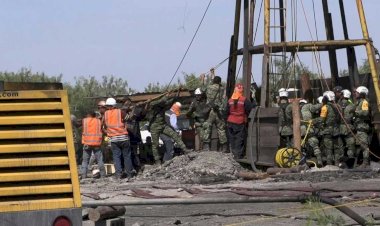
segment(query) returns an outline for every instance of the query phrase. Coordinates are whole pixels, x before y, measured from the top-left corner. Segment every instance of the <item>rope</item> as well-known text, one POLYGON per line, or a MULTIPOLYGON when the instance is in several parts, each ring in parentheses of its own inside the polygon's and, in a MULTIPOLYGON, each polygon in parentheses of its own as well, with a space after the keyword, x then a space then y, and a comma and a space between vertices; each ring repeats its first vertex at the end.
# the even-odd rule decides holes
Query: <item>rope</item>
POLYGON ((307 138, 308 134, 309 133, 313 123, 313 121, 311 120, 305 121, 307 120, 301 120, 301 122, 305 122, 308 123, 308 127, 307 128, 306 133, 301 143, 301 146, 304 146, 305 143, 307 138))
MULTIPOLYGON (((309 213, 318 211, 322 211, 335 208, 338 207, 346 207, 360 204, 364 204, 366 203, 380 200, 380 198, 369 198, 359 201, 349 202, 344 204, 336 205, 331 205, 319 208, 307 210, 302 210, 294 213, 292 216, 297 216, 297 215, 309 213)), ((250 225, 257 225, 252 223, 265 221, 270 220, 278 219, 286 217, 289 217, 289 214, 284 214, 282 215, 270 217, 265 217, 254 220, 236 223, 225 225, 228 226, 237 226, 249 224, 250 225)))
POLYGON ((184 54, 171 79, 167 87, 167 90, 175 77, 183 62, 186 57, 189 50, 202 24, 205 17, 212 2, 212 0, 210 0, 206 8, 199 24, 198 25, 198 26, 184 54))

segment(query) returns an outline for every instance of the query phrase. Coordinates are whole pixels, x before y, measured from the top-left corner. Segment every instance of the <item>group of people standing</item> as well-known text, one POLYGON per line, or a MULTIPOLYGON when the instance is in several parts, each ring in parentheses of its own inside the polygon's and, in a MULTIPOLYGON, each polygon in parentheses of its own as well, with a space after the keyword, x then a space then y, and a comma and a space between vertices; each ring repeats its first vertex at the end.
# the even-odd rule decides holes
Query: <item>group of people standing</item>
MULTIPOLYGON (((81 123, 82 131, 83 156, 81 170, 81 177, 86 178, 90 157, 93 156, 97 161, 101 177, 105 176, 102 148, 104 137, 108 140, 112 153, 113 162, 115 167, 115 179, 130 178, 135 176, 140 166, 136 148, 141 143, 140 126, 140 121, 148 119, 151 136, 152 152, 155 164, 158 165, 173 158, 174 154, 174 142, 186 155, 194 150, 187 148, 181 137, 176 118, 181 114, 182 103, 178 102, 178 93, 170 92, 136 106, 128 99, 120 109, 113 97, 98 103, 98 116, 94 111, 88 113, 81 123), (162 157, 159 151, 159 139, 164 142, 165 152, 162 157)), ((301 135, 305 142, 305 147, 316 157, 318 166, 334 164, 341 167, 346 167, 347 160, 354 159, 356 164, 357 157, 362 153, 362 167, 369 166, 370 105, 367 99, 368 89, 362 85, 355 90, 356 102, 352 100, 350 91, 339 86, 332 91, 327 91, 318 99, 318 103, 314 104, 304 99, 300 99, 301 135)), ((243 84, 237 84, 231 97, 227 101, 219 76, 214 76, 211 83, 203 87, 197 88, 194 93, 195 97, 187 111, 186 116, 193 119, 196 133, 200 139, 200 150, 210 151, 211 132, 215 124, 219 140, 219 151, 224 152, 231 152, 236 160, 243 158, 245 153, 246 126, 250 112, 256 106, 249 98, 244 96, 244 88, 243 84)), ((292 108, 289 99, 289 93, 284 89, 279 89, 279 134, 288 147, 292 146, 293 127, 292 108)))
MULTIPOLYGON (((135 149, 141 141, 140 128, 140 121, 147 120, 151 138, 151 148, 155 164, 158 165, 173 158, 174 154, 174 143, 186 154, 192 152, 192 149, 187 148, 181 137, 179 128, 177 124, 177 118, 181 113, 181 104, 178 100, 178 93, 169 92, 156 98, 137 105, 127 100, 122 107, 118 108, 114 97, 98 103, 98 112, 91 111, 81 120, 82 132, 83 155, 81 169, 81 178, 86 178, 91 155, 97 161, 101 177, 105 177, 105 172, 102 149, 105 138, 110 145, 115 171, 114 177, 118 179, 135 177, 140 164, 135 149), (160 138, 164 142, 165 152, 162 156, 159 151, 159 142, 160 138)), ((246 124, 249 113, 253 106, 248 98, 244 97, 242 84, 236 85, 234 92, 230 99, 226 102, 220 76, 214 76, 211 83, 195 90, 195 97, 188 110, 186 116, 194 119, 194 127, 201 140, 201 149, 206 151, 210 150, 211 135, 212 127, 216 125, 219 141, 219 150, 223 152, 231 151, 236 159, 242 158, 244 154, 244 142, 246 135, 246 124)))
POLYGON ((244 88, 242 84, 237 84, 231 97, 227 99, 224 94, 224 90, 221 83, 221 79, 219 76, 215 76, 210 84, 204 87, 198 88, 194 91, 195 99, 191 104, 187 116, 194 119, 194 127, 200 139, 200 149, 207 151, 210 149, 212 127, 215 125, 217 131, 219 143, 219 150, 222 152, 231 152, 236 160, 244 157, 244 147, 246 135, 246 125, 250 111, 256 105, 251 102, 250 98, 244 96, 244 88))
MULTIPOLYGON (((362 155, 362 162, 360 167, 365 167, 369 166, 369 150, 370 138, 369 136, 371 119, 370 108, 368 98, 368 89, 363 86, 357 87, 355 91, 355 104, 351 97, 351 93, 348 89, 344 89, 340 86, 336 86, 332 91, 326 91, 322 96, 318 98, 318 103, 314 104, 304 99, 300 99, 301 131, 301 136, 305 141, 306 150, 312 150, 312 154, 316 157, 318 166, 329 165, 335 165, 343 168, 347 167, 347 163, 356 168, 359 155, 362 155)), ((279 115, 279 132, 281 137, 287 146, 292 146, 293 127, 292 111, 292 107, 288 99, 288 93, 284 88, 279 90, 279 104, 280 108, 279 115)))

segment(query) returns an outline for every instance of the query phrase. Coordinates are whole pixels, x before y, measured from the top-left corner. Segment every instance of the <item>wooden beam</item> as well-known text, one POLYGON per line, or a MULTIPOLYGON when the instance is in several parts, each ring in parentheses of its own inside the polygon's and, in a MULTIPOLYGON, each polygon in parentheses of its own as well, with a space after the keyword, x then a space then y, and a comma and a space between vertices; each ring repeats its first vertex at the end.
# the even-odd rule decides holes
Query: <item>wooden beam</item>
MULTIPOLYGON (((273 42, 268 44, 268 46, 271 50, 272 53, 276 53, 285 51, 288 52, 297 52, 295 51, 301 52, 322 51, 327 51, 331 49, 337 49, 346 48, 350 46, 354 46, 365 45, 367 44, 368 40, 364 39, 353 39, 351 40, 336 40, 314 41, 307 41, 285 42, 273 42)), ((252 54, 264 54, 265 43, 264 45, 260 45, 254 46, 249 48, 249 52, 252 54)), ((243 53, 242 49, 238 49, 238 55, 242 55, 243 53)))

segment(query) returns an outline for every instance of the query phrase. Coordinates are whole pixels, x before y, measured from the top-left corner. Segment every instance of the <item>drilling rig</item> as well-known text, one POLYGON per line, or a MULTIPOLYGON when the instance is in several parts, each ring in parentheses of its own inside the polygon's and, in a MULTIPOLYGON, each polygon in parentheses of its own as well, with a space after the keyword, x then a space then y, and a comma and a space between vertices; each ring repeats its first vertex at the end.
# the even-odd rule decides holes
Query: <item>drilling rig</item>
POLYGON ((304 1, 292 0, 236 0, 234 28, 230 44, 230 56, 228 68, 227 87, 226 94, 230 96, 236 82, 238 57, 242 55, 242 67, 243 71, 242 80, 245 87, 245 96, 251 96, 250 91, 253 75, 252 70, 253 64, 256 68, 261 67, 261 86, 257 96, 258 107, 253 110, 249 117, 248 132, 246 148, 246 158, 241 161, 251 164, 254 170, 257 165, 264 166, 274 166, 276 152, 281 146, 279 133, 278 116, 279 109, 276 105, 274 100, 278 89, 284 87, 293 87, 294 94, 293 98, 304 98, 315 99, 324 91, 329 90, 338 85, 351 90, 362 85, 368 87, 370 103, 372 107, 372 120, 373 134, 371 143, 372 151, 379 152, 380 128, 380 105, 379 62, 376 58, 377 52, 369 35, 362 0, 356 0, 357 15, 363 37, 359 39, 350 39, 348 29, 344 4, 348 1, 335 0, 339 5, 340 15, 335 19, 329 9, 333 1, 321 0, 312 0, 313 5, 312 9, 304 6, 304 1), (312 55, 318 70, 318 78, 311 80, 307 72, 296 73, 294 64, 298 59, 303 68, 299 55, 307 53, 312 55), (355 49, 365 47, 370 70, 370 74, 360 74, 358 70, 355 49), (337 50, 346 50, 348 69, 347 76, 339 76, 337 50), (324 18, 325 40, 319 39, 317 32, 312 32, 310 18, 314 15, 314 27, 317 31, 317 23, 316 18, 324 18), (310 36, 310 40, 297 40, 297 17, 302 17, 308 26, 302 31, 310 36), (341 20, 343 35, 343 39, 336 39, 334 33, 333 20, 341 20), (238 48, 239 44, 240 22, 243 17, 243 41, 242 48, 238 48), (263 31, 263 40, 258 46, 255 43, 259 26, 263 31), (328 76, 324 75, 322 65, 326 62, 330 64, 328 76), (316 15, 314 4, 321 4, 320 14, 316 15), (322 52, 327 52, 328 57, 321 57, 322 52), (263 18, 263 24, 259 24, 261 14, 263 18), (257 16, 257 23, 254 22, 257 16))

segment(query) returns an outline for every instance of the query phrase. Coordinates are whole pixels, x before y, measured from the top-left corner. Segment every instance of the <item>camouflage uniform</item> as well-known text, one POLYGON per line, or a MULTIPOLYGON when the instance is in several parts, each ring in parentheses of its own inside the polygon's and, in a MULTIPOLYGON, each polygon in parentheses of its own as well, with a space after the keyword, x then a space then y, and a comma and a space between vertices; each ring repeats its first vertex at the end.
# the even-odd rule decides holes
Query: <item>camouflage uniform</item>
POLYGON ((324 146, 325 150, 324 149, 327 159, 327 164, 332 165, 334 160, 333 151, 333 135, 334 129, 333 129, 336 122, 336 117, 333 108, 332 104, 329 101, 328 103, 322 106, 319 121, 320 119, 321 126, 321 130, 320 134, 322 137, 322 142, 324 146))
POLYGON ((209 113, 207 110, 207 105, 206 100, 203 96, 200 100, 195 99, 191 104, 187 113, 187 116, 193 118, 194 120, 194 124, 196 132, 198 135, 200 139, 200 143, 202 144, 204 135, 204 130, 203 125, 207 118, 209 113))
POLYGON ((335 165, 340 165, 338 164, 342 162, 344 155, 344 147, 342 139, 341 134, 340 126, 343 120, 342 120, 340 115, 344 113, 343 108, 344 103, 343 105, 342 97, 337 103, 332 105, 334 111, 335 117, 336 126, 333 127, 333 147, 334 151, 335 165))
POLYGON ((344 121, 342 120, 340 127, 340 133, 345 142, 347 149, 347 156, 350 158, 354 158, 355 154, 356 154, 355 147, 355 139, 352 133, 354 130, 353 121, 355 109, 356 106, 354 105, 350 99, 344 99, 341 106, 343 111, 344 121))
POLYGON ((174 101, 174 98, 169 98, 165 96, 161 98, 150 103, 151 108, 149 112, 148 118, 151 120, 149 126, 151 134, 152 142, 152 151, 155 160, 158 164, 161 160, 158 149, 159 143, 159 138, 160 134, 164 134, 173 139, 179 146, 182 150, 187 150, 185 145, 180 136, 173 128, 166 123, 165 118, 165 111, 171 107, 174 101))
POLYGON ((357 142, 359 146, 359 150, 357 151, 362 151, 363 153, 363 163, 364 165, 369 163, 369 142, 370 144, 369 136, 370 128, 369 124, 370 120, 370 110, 369 103, 365 98, 361 98, 356 105, 355 112, 355 117, 354 121, 356 130, 357 142))
POLYGON ((207 101, 207 105, 211 107, 207 120, 203 124, 203 134, 202 139, 204 143, 209 144, 211 140, 212 127, 215 122, 219 139, 219 143, 223 146, 227 144, 226 127, 225 122, 222 117, 222 112, 225 108, 225 103, 223 103, 221 85, 217 84, 212 84, 207 86, 206 93, 207 101))
POLYGON ((287 100, 281 100, 285 102, 283 102, 278 105, 280 105, 279 118, 279 133, 281 137, 286 143, 287 146, 292 146, 291 141, 293 133, 292 124, 292 105, 287 102, 287 100))
POLYGON ((307 145, 312 148, 313 151, 315 156, 317 157, 317 161, 319 165, 322 165, 322 162, 321 151, 319 147, 319 141, 316 135, 317 131, 313 124, 311 126, 308 132, 308 134, 306 134, 309 124, 309 122, 313 119, 313 115, 318 111, 320 106, 318 105, 314 105, 310 103, 306 103, 308 104, 304 104, 301 108, 301 115, 302 119, 301 128, 301 135, 303 139, 306 135, 307 136, 306 141, 306 145, 307 145))

